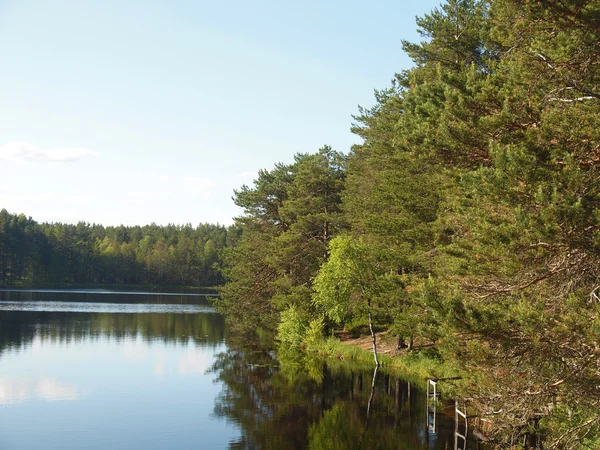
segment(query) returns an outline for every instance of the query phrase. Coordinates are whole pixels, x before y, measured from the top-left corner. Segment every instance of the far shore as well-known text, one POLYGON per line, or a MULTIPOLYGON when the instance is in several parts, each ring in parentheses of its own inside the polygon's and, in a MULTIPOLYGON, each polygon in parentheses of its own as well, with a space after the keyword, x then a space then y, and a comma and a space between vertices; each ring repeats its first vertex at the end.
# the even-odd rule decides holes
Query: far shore
POLYGON ((130 284, 97 284, 45 283, 14 282, 8 283, 4 283, 0 282, 0 289, 29 290, 57 289, 72 290, 82 290, 93 289, 117 291, 140 291, 158 293, 179 293, 202 294, 217 294, 217 287, 206 287, 188 286, 166 285, 130 284))

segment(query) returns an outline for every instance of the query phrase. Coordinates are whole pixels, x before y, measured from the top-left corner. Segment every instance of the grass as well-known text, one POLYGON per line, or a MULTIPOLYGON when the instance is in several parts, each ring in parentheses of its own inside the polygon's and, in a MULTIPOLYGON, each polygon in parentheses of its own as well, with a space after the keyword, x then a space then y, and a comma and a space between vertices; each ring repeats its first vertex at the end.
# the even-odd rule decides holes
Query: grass
MULTIPOLYGON (((458 366, 452 362, 445 361, 437 354, 433 348, 428 348, 421 350, 417 350, 397 356, 378 355, 382 369, 389 373, 400 376, 410 381, 417 381, 423 383, 428 379, 439 379, 460 377, 463 373, 458 366)), ((350 345, 343 343, 335 337, 330 337, 314 343, 304 350, 311 356, 318 356, 322 358, 356 362, 362 365, 375 365, 372 351, 365 350, 355 345, 350 345)), ((448 382, 448 386, 452 385, 456 387, 461 384, 459 379, 448 382)))

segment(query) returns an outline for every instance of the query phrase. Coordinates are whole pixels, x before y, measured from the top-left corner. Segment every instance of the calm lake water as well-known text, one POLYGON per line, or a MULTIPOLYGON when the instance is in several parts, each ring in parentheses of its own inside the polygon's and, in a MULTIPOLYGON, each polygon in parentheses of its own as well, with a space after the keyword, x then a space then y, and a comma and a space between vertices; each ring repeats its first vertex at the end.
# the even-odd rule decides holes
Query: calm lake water
MULTIPOLYGON (((424 388, 379 371, 373 384, 373 373, 346 363, 308 361, 304 366, 278 363, 274 351, 252 350, 229 335, 222 317, 214 311, 205 296, 132 293, 83 290, 70 292, 50 291, 0 291, 0 449, 308 449, 443 449, 464 448, 464 443, 456 436, 453 418, 438 411, 427 409, 424 388)), ((467 448, 477 448, 477 444, 469 443, 467 448)))

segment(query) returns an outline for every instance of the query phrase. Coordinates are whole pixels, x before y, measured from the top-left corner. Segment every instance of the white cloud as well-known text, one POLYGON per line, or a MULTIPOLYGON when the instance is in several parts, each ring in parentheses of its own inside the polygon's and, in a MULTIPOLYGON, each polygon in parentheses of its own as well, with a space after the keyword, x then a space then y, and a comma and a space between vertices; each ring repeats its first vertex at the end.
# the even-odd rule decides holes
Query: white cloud
POLYGON ((15 141, 0 145, 0 160, 11 161, 31 161, 54 162, 65 162, 76 161, 88 157, 96 156, 97 153, 85 148, 59 148, 43 149, 27 142, 21 142, 15 141))
POLYGON ((212 189, 215 185, 213 180, 197 177, 184 177, 184 184, 190 193, 202 197, 209 197, 211 193, 212 189))
POLYGON ((169 176, 167 175, 162 175, 158 177, 161 182, 168 182, 169 180, 169 176))

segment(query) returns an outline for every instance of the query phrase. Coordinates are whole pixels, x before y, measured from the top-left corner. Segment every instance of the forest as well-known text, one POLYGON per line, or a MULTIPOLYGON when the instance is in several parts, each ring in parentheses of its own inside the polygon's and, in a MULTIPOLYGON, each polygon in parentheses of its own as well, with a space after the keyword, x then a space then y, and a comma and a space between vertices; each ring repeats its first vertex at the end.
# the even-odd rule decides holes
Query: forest
POLYGON ((337 330, 392 335, 411 354, 426 346, 427 357, 452 366, 466 381, 464 394, 493 425, 489 436, 498 448, 510 448, 535 426, 546 434, 545 448, 597 448, 600 423, 600 171, 600 0, 450 0, 415 21, 422 42, 402 42, 401 47, 414 61, 413 68, 395 74, 389 86, 375 92, 375 106, 357 110, 351 130, 362 140, 346 154, 325 146, 315 153, 297 154, 294 161, 261 170, 253 184, 236 190, 233 201, 245 211, 235 221, 241 232, 237 242, 223 251, 224 284, 218 306, 237 333, 273 335, 283 348, 305 351, 337 330))
POLYGON ((196 227, 169 225, 125 226, 109 227, 81 222, 75 225, 59 223, 39 223, 23 215, 10 214, 4 208, 0 213, 0 285, 16 285, 35 286, 65 284, 84 285, 97 285, 101 284, 215 287, 223 282, 220 267, 220 251, 235 240, 238 232, 233 228, 219 225, 201 224, 196 227))

